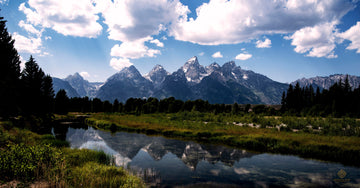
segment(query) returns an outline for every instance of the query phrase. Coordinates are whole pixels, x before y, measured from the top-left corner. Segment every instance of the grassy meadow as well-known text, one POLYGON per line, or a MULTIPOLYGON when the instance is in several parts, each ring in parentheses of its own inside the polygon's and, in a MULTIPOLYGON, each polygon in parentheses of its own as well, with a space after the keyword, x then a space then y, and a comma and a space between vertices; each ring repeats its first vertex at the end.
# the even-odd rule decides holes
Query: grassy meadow
POLYGON ((122 167, 115 167, 112 161, 112 157, 107 155, 103 152, 84 149, 72 149, 68 147, 69 143, 65 141, 56 140, 52 135, 40 135, 26 129, 16 127, 12 122, 5 121, 0 121, 0 186, 9 187, 36 187, 40 186, 51 187, 144 187, 143 181, 139 178, 130 174, 122 167))
POLYGON ((358 120, 349 118, 297 117, 286 116, 282 117, 276 116, 264 116, 251 114, 239 115, 233 115, 228 113, 214 115, 210 113, 190 112, 182 112, 169 114, 161 113, 151 114, 135 115, 115 113, 97 113, 86 119, 86 123, 91 126, 105 130, 116 131, 123 130, 170 137, 197 141, 207 143, 222 144, 260 152, 266 152, 298 155, 304 157, 336 162, 340 162, 347 165, 360 166, 360 162, 358 158, 360 155, 360 136, 359 138, 360 123, 358 120))

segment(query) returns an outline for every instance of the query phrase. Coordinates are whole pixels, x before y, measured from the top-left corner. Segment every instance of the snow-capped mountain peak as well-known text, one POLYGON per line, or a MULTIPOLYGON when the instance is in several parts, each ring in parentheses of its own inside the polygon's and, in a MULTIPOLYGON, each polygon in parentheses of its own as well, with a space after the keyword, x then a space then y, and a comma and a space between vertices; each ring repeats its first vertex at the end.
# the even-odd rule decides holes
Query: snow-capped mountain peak
POLYGON ((186 78, 188 82, 199 83, 202 79, 203 77, 208 75, 207 72, 203 66, 199 64, 198 60, 196 56, 195 56, 186 61, 186 62, 181 68, 185 74, 186 78))
POLYGON ((150 72, 143 76, 145 77, 145 78, 153 83, 155 87, 159 86, 165 79, 166 76, 170 75, 170 73, 166 71, 163 67, 164 66, 159 65, 155 65, 155 66, 150 72))

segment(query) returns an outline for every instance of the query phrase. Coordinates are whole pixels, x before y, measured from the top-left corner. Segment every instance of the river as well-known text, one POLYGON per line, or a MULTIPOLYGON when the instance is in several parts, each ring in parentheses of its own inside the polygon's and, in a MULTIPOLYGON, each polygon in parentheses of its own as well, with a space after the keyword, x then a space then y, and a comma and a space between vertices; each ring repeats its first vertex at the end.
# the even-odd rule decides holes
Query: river
POLYGON ((53 133, 59 139, 66 139, 72 148, 84 148, 96 150, 101 150, 113 156, 117 166, 123 166, 144 179, 148 186, 165 187, 240 187, 348 187, 360 187, 360 168, 347 166, 337 163, 333 163, 301 158, 296 156, 261 153, 255 153, 244 150, 217 145, 212 145, 200 144, 195 142, 170 139, 159 136, 149 136, 141 134, 122 132, 111 133, 84 126, 86 127, 76 128, 68 127, 53 129, 53 133))

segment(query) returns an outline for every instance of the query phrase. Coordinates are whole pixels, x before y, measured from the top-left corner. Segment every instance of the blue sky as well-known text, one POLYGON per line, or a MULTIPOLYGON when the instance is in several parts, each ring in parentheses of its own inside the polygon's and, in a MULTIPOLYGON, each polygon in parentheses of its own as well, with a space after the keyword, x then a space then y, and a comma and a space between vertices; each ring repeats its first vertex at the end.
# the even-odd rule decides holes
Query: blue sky
POLYGON ((126 66, 134 65, 143 74, 147 73, 157 64, 161 64, 169 72, 177 71, 190 57, 197 56, 200 63, 205 66, 215 62, 221 65, 233 59, 238 66, 265 75, 274 80, 281 82, 290 82, 303 77, 324 76, 340 73, 360 76, 360 2, 356 0, 277 0, 271 1, 265 0, 126 0, 21 0, 0 0, 0 13, 7 21, 8 30, 15 40, 15 45, 25 62, 32 54, 45 72, 55 77, 63 78, 78 71, 89 81, 103 81, 126 66))

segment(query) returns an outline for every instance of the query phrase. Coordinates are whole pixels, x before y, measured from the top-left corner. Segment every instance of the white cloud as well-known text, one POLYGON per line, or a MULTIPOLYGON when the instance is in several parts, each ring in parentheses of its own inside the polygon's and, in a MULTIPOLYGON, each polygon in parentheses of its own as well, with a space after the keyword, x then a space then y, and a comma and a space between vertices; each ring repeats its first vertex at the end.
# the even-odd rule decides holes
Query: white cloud
POLYGON ((334 50, 336 46, 336 36, 337 31, 335 27, 336 22, 332 22, 328 23, 325 23, 317 25, 313 27, 306 27, 301 29, 297 31, 289 37, 285 37, 285 39, 292 40, 291 44, 297 47, 293 50, 298 53, 306 53, 307 56, 312 57, 318 57, 335 58, 338 56, 334 54, 334 50))
POLYGON ((53 38, 50 36, 45 36, 45 40, 51 40, 53 38))
POLYGON ((206 53, 202 52, 201 52, 197 55, 202 56, 206 53))
POLYGON ((90 76, 91 75, 87 72, 84 71, 79 73, 83 78, 89 78, 90 76))
POLYGON ((351 42, 347 48, 345 49, 352 50, 357 50, 357 53, 360 53, 360 21, 358 21, 356 25, 352 26, 351 28, 344 32, 338 35, 343 39, 345 39, 351 41, 351 42))
POLYGON ((284 34, 291 33, 303 28, 310 27, 323 23, 341 19, 344 15, 355 7, 355 2, 351 2, 347 0, 309 0, 305 1, 291 0, 275 0, 271 1, 267 0, 259 0, 255 1, 243 0, 211 0, 207 3, 204 3, 196 9, 197 18, 182 19, 177 23, 173 24, 170 30, 170 35, 174 36, 176 40, 187 41, 205 45, 234 44, 248 41, 262 35, 273 34, 284 34))
POLYGON ((15 40, 15 47, 19 52, 23 52, 33 54, 37 54, 41 53, 41 50, 42 42, 41 38, 34 38, 30 37, 30 38, 23 36, 15 32, 15 33, 12 34, 12 36, 15 40))
POLYGON ((150 43, 156 44, 156 46, 160 47, 164 47, 164 44, 157 39, 152 39, 154 40, 150 40, 150 43))
POLYGON ((131 67, 129 66, 133 65, 130 61, 130 60, 126 58, 122 58, 116 59, 118 58, 112 58, 110 62, 110 66, 116 70, 120 71, 121 70, 126 67, 131 67))
POLYGON ((270 39, 266 38, 264 39, 266 40, 262 41, 260 40, 256 41, 256 47, 259 48, 271 48, 271 44, 272 44, 270 39))
POLYGON ((19 6, 19 10, 25 13, 28 22, 36 26, 41 26, 45 28, 50 28, 66 36, 72 36, 93 38, 99 35, 102 30, 102 26, 97 22, 99 18, 97 14, 96 10, 91 1, 87 0, 60 0, 62 1, 54 0, 49 0, 45 1, 41 0, 29 0, 28 2, 29 8, 23 3, 19 6))
POLYGON ((3 4, 8 3, 9 0, 0 0, 0 4, 3 4))
POLYGON ((43 52, 38 55, 42 57, 45 56, 51 56, 51 54, 47 52, 43 52))
POLYGON ((23 20, 21 20, 18 25, 20 25, 18 26, 24 29, 28 32, 32 34, 34 34, 38 36, 41 36, 41 33, 43 33, 35 28, 34 27, 33 25, 25 23, 23 20))
POLYGON ((242 53, 238 54, 235 58, 235 59, 240 60, 247 60, 251 58, 253 56, 251 54, 245 53, 242 53))
POLYGON ((156 55, 162 53, 158 50, 152 49, 145 46, 144 42, 153 39, 149 38, 151 39, 142 39, 135 41, 128 42, 124 42, 120 45, 117 44, 112 47, 110 55, 113 56, 120 57, 129 59, 136 59, 144 57, 155 57, 156 55))
POLYGON ((25 68, 25 64, 26 62, 21 55, 19 55, 20 63, 21 61, 20 65, 20 69, 23 70, 25 68))
POLYGON ((222 58, 223 56, 220 51, 216 52, 211 56, 214 58, 222 58))
POLYGON ((109 39, 126 42, 147 38, 153 35, 157 35, 160 31, 164 31, 171 22, 175 22, 185 16, 189 11, 187 7, 182 5, 178 0, 113 0, 114 1, 107 0, 93 0, 96 8, 101 13, 104 18, 104 23, 108 25, 109 39))

